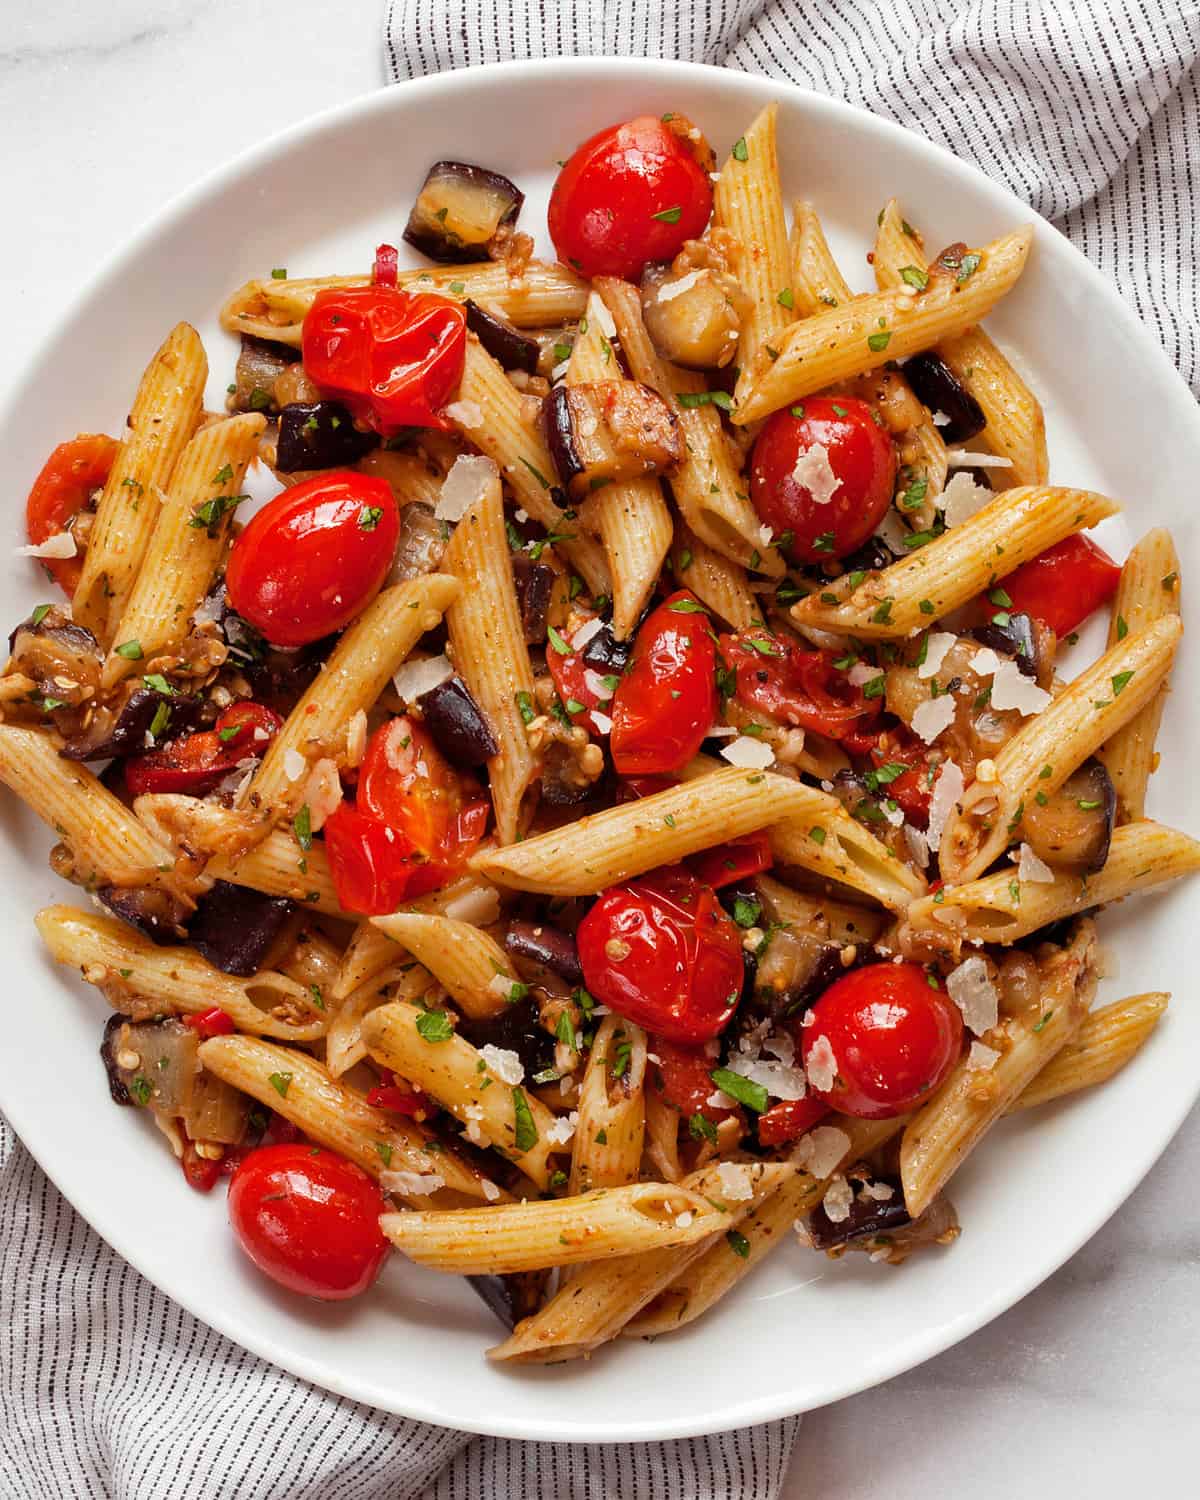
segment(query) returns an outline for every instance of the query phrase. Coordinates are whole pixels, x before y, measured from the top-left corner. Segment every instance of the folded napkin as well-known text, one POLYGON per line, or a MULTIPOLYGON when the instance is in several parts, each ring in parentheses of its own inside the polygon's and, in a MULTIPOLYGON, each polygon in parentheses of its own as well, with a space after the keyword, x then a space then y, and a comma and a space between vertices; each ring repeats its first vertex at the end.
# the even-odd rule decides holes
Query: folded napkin
MULTIPOLYGON (((976 163, 1057 224, 1114 280, 1195 388, 1197 379, 1195 172, 1200 168, 1200 10, 1161 0, 791 0, 707 0, 703 6, 656 0, 390 0, 386 24, 387 63, 392 80, 499 59, 598 53, 668 57, 727 65, 808 86, 893 118, 976 163)), ((518 1500, 771 1500, 781 1491, 799 1418, 702 1439, 648 1445, 569 1445, 478 1439, 379 1412, 319 1390, 244 1352, 175 1306, 115 1255, 68 1206, 0 1119, 0 1493, 15 1500, 82 1495, 192 1500, 197 1496, 263 1500, 518 1500)))

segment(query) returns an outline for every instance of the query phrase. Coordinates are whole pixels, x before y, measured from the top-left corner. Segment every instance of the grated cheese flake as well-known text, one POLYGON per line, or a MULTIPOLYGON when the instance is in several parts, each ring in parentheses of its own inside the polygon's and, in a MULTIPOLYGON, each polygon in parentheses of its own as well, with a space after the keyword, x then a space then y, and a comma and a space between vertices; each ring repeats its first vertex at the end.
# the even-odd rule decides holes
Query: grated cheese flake
POLYGON ((666 281, 659 286, 655 299, 660 304, 669 302, 689 291, 708 273, 704 269, 700 269, 691 271, 674 281, 666 281))
POLYGON ((830 1223, 841 1223, 849 1217, 854 1198, 854 1192, 846 1178, 839 1173, 831 1181, 822 1201, 822 1206, 830 1223))
POLYGON ((1055 878, 1054 872, 1035 852, 1027 842, 1020 844, 1018 868, 1018 878, 1020 882, 1045 883, 1052 883, 1055 878))
POLYGON ((327 821, 344 799, 337 763, 329 757, 322 757, 313 766, 304 787, 303 800, 309 807, 311 832, 321 831, 327 821))
POLYGON ((961 768, 950 758, 942 763, 932 789, 926 838, 929 851, 938 852, 941 836, 952 810, 963 794, 965 787, 965 779, 961 768))
POLYGON ((597 709, 593 709, 590 713, 591 720, 596 732, 602 735, 610 734, 613 726, 613 720, 608 715, 604 714, 597 709))
POLYGON ((799 452, 791 476, 795 483, 807 491, 813 503, 823 505, 830 503, 840 486, 840 482, 831 465, 827 449, 824 445, 816 443, 799 452))
POLYGON ((989 1070, 994 1067, 1001 1055, 999 1051, 975 1039, 971 1044, 966 1061, 969 1070, 989 1070))
POLYGON ((830 1041, 826 1035, 821 1034, 815 1040, 807 1054, 806 1063, 807 1077, 813 1088, 819 1092, 827 1092, 833 1088, 837 1075, 837 1063, 830 1041))
POLYGON ((970 519, 992 501, 994 496, 990 489, 978 484, 967 471, 961 470, 954 473, 939 497, 934 501, 943 511, 944 519, 948 529, 958 526, 970 519))
POLYGON ((766 742, 748 736, 742 735, 721 748, 720 755, 730 763, 741 768, 761 770, 771 766, 775 758, 773 749, 766 742))
POLYGON ((575 1133, 578 1121, 578 1111, 572 1111, 567 1115, 556 1117, 545 1131, 545 1139, 553 1145, 566 1145, 571 1141, 575 1133))
POLYGON ((929 866, 929 845, 926 833, 910 824, 905 824, 904 834, 910 855, 916 865, 923 870, 929 866))
POLYGON ((598 615, 588 620, 578 628, 570 638, 570 643, 575 651, 582 651, 586 646, 603 628, 603 622, 598 615))
POLYGON ((286 779, 290 782, 296 782, 306 773, 307 763, 303 755, 292 747, 288 747, 284 752, 283 759, 283 768, 286 779))
POLYGON ((947 466, 952 469, 965 468, 989 468, 1012 467, 1012 459, 990 452, 977 452, 958 447, 946 449, 947 466))
POLYGON ((430 1194, 445 1186, 445 1177, 435 1172, 425 1174, 399 1169, 381 1172, 379 1180, 382 1188, 387 1192, 400 1194, 406 1196, 422 1196, 430 1194))
POLYGON ((77 548, 74 536, 71 532, 64 531, 53 535, 39 543, 21 546, 14 549, 16 555, 33 558, 60 560, 74 558, 77 554, 77 548))
POLYGON ((958 642, 954 633, 935 631, 930 633, 926 639, 925 658, 918 667, 917 674, 919 679, 929 679, 936 675, 940 670, 948 651, 958 642))
POLYGON ((1051 702, 1051 694, 1030 678, 1022 674, 1016 662, 1008 660, 999 665, 993 676, 991 705, 997 712, 1015 708, 1024 716, 1035 714, 1043 710, 1051 702))
POLYGON ((406 703, 410 703, 447 680, 454 675, 454 667, 443 653, 435 656, 412 658, 403 662, 393 675, 393 686, 398 696, 406 703))
POLYGON ((961 1010, 966 1027, 977 1036, 981 1036, 996 1026, 998 1019, 998 993, 990 978, 985 961, 977 954, 961 962, 946 978, 946 987, 950 997, 961 1010))
POLYGON ((739 1202, 751 1199, 754 1193, 751 1170, 745 1163, 723 1162, 717 1168, 721 1196, 731 1201, 739 1202))
MULTIPOLYGON (((491 1073, 501 1081, 513 1086, 520 1084, 524 1077, 524 1067, 519 1055, 515 1050, 501 1048, 489 1043, 480 1048, 480 1055, 491 1073)), ((509 990, 512 986, 512 980, 506 980, 509 990)))
POLYGON ((498 476, 497 467, 491 459, 478 455, 459 455, 443 482, 434 513, 435 519, 458 522, 470 507, 482 498, 491 482, 498 476))
POLYGON ((953 723, 955 716, 955 704, 952 696, 948 693, 935 699, 931 698, 920 704, 914 712, 911 719, 911 728, 922 740, 926 745, 931 744, 953 723))

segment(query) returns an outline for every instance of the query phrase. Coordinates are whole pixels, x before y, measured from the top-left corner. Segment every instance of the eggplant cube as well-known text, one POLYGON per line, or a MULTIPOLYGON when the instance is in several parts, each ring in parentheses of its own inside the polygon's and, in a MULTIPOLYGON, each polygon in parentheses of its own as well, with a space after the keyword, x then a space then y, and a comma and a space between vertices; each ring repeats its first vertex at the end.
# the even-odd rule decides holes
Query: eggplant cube
POLYGON ((676 415, 658 393, 634 381, 620 380, 554 387, 544 403, 543 420, 547 445, 561 479, 572 499, 580 500, 607 483, 672 472, 683 459, 683 443, 676 415))
POLYGON ((505 176, 475 165, 452 161, 438 161, 430 169, 413 207, 402 238, 416 249, 438 263, 467 263, 487 258, 487 244, 502 226, 516 223, 525 195, 505 176))

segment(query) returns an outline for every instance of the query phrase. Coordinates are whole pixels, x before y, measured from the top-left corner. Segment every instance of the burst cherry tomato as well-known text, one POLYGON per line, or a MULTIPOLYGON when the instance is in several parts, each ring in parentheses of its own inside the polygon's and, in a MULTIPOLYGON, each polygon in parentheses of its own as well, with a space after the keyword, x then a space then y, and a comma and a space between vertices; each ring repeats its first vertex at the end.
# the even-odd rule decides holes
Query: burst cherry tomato
POLYGON ((895 777, 884 784, 884 795, 894 800, 905 814, 907 822, 924 829, 928 822, 932 785, 936 772, 927 759, 925 746, 902 725, 878 737, 868 753, 875 768, 895 777), (909 768, 897 775, 893 774, 899 765, 909 768))
POLYGON ((252 518, 231 549, 226 576, 228 596, 235 610, 274 644, 298 648, 343 628, 370 602, 388 574, 399 537, 399 512, 390 486, 379 478, 339 469, 316 477, 280 493, 252 518))
POLYGON ((378 1187, 363 1170, 335 1153, 302 1145, 282 1145, 257 1149, 246 1156, 231 1178, 228 1197, 230 1222, 240 1246, 260 1270, 286 1289, 326 1300, 343 1300, 365 1291, 376 1279, 390 1248, 377 1222, 388 1206, 378 1187))
POLYGON ((302 346, 304 370, 324 394, 341 400, 358 422, 387 436, 409 426, 451 429, 452 423, 437 414, 459 386, 466 358, 466 313, 457 302, 425 293, 417 295, 379 284, 319 291, 303 324, 302 346))
POLYGON ((227 1012, 219 1007, 214 1007, 204 1012, 186 1015, 182 1019, 185 1026, 197 1032, 202 1039, 233 1033, 236 1029, 234 1022, 227 1012))
MULTIPOLYGON (((1002 608, 1025 613, 1053 629, 1060 638, 1074 630, 1092 613, 1111 598, 1119 581, 1121 569, 1105 552, 1085 535, 1076 533, 1043 552, 1007 576, 999 586, 1012 602, 1002 608)), ((988 613, 996 613, 994 603, 988 613)))
POLYGON ((814 1091, 833 1108, 847 1114, 870 1119, 890 1118, 911 1111, 939 1086, 960 1055, 964 1033, 961 1013, 942 988, 933 988, 924 969, 914 964, 877 963, 848 973, 824 992, 801 1031, 804 1059, 811 1083, 814 1066, 831 1065, 837 1073, 832 1088, 814 1091))
POLYGON ((243 755, 250 753, 261 755, 283 726, 283 718, 269 707, 247 700, 234 703, 223 710, 216 722, 216 728, 220 741, 230 749, 238 749, 243 755))
POLYGON ((698 1113, 715 1124, 735 1114, 736 1110, 710 1104, 709 1100, 717 1089, 710 1076, 716 1062, 701 1048, 679 1046, 662 1036, 651 1035, 648 1049, 659 1061, 655 1064, 657 1081, 664 1099, 687 1120, 698 1113))
POLYGON ((771 867, 773 860, 769 838, 765 830, 748 834, 691 857, 686 864, 695 877, 703 883, 717 889, 742 881, 771 867))
MULTIPOLYGON (((31 543, 39 544, 64 531, 74 516, 87 507, 92 492, 105 484, 120 445, 108 436, 96 434, 82 434, 55 447, 38 475, 28 497, 26 508, 27 532, 31 543)), ((68 559, 41 559, 43 565, 68 596, 73 594, 82 572, 82 559, 76 557, 68 559)))
POLYGON ((821 1096, 811 1093, 800 1099, 780 1101, 758 1117, 757 1125, 759 1144, 765 1147, 776 1146, 798 1138, 820 1121, 829 1111, 829 1104, 821 1096))
POLYGON ((847 671, 834 667, 835 655, 830 651, 804 650, 792 640, 760 630, 720 637, 721 654, 736 676, 735 697, 744 707, 761 711, 782 725, 802 727, 840 741, 869 725, 881 709, 882 697, 866 698, 864 687, 851 684, 847 671))
POLYGON ((610 675, 596 672, 587 666, 580 651, 560 652, 551 640, 546 649, 546 661, 558 695, 572 721, 594 734, 599 732, 592 716, 593 709, 606 718, 610 715, 612 695, 618 684, 618 679, 610 675), (589 675, 593 684, 589 686, 589 675), (603 691, 596 691, 598 685, 603 691))
POLYGON ((183 736, 147 753, 129 758, 124 766, 125 782, 130 794, 135 797, 147 793, 183 793, 200 796, 211 790, 249 755, 262 755, 282 725, 281 717, 266 707, 252 703, 237 703, 222 711, 213 729, 183 736))
POLYGON ((644 116, 603 130, 576 149, 558 175, 549 204, 548 225, 558 256, 587 277, 606 275, 637 282, 648 263, 673 260, 685 240, 701 235, 711 215, 713 196, 709 176, 686 139, 687 122, 678 116, 667 122, 653 116, 644 116))
POLYGON ((598 999, 629 1020, 684 1045, 702 1042, 718 1034, 730 1019, 739 1000, 744 973, 738 929, 717 903, 714 892, 677 866, 659 870, 604 893, 583 919, 576 936, 586 987, 598 999))
POLYGON ((892 500, 896 479, 896 452, 889 434, 875 421, 872 408, 861 399, 842 397, 807 397, 803 403, 777 412, 765 424, 755 443, 750 464, 750 496, 758 516, 779 538, 790 532, 792 541, 784 549, 794 563, 817 563, 847 556, 869 538, 885 515, 892 500))
POLYGON ((708 615, 689 591, 678 591, 649 615, 638 632, 630 662, 612 701, 611 749, 616 770, 623 776, 669 774, 683 768, 696 753, 715 717, 717 702, 715 681, 716 645, 708 615))

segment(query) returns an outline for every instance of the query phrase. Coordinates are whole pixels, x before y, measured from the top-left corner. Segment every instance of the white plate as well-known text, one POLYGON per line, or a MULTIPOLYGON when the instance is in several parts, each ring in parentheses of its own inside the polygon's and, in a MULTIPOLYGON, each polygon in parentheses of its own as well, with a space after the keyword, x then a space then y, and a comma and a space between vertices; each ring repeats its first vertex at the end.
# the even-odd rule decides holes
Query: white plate
MULTIPOLYGON (((1192 892, 1181 888, 1107 914, 1102 925, 1124 968, 1104 997, 1155 988, 1177 991, 1171 1014, 1135 1064, 1100 1093, 1005 1124, 970 1161, 953 1186, 965 1233, 957 1245, 895 1271, 854 1258, 834 1264, 788 1245, 705 1321, 653 1344, 619 1344, 584 1364, 516 1371, 491 1368, 482 1354, 499 1329, 465 1284, 395 1263, 369 1298, 326 1307, 278 1293, 234 1249, 220 1190, 207 1199, 191 1192, 146 1118, 111 1106, 96 1051, 105 1008, 95 993, 44 958, 30 920, 38 906, 73 896, 46 868, 47 833, 6 795, 0 802, 1 935, 13 994, 0 1066, 0 1104, 49 1175, 97 1230, 146 1276, 211 1326, 298 1375, 375 1406, 457 1427, 515 1437, 604 1441, 681 1437, 756 1422, 819 1405, 880 1382, 943 1350, 1012 1305, 1063 1263, 1122 1202, 1164 1148, 1197 1095, 1200 1015, 1188 992, 1192 892)), ((79 430, 118 430, 143 362, 178 318, 198 325, 212 361, 209 404, 219 408, 237 351, 215 324, 218 306, 233 287, 278 265, 305 276, 366 268, 379 239, 397 241, 426 165, 439 156, 478 161, 510 174, 528 194, 522 227, 540 231, 556 159, 613 118, 676 109, 695 116, 723 154, 763 103, 781 98, 780 153, 787 192, 815 200, 851 281, 865 289, 876 210, 894 192, 934 249, 954 238, 976 243, 1032 216, 1013 196, 924 140, 842 104, 749 75, 678 64, 593 58, 466 70, 380 92, 283 134, 213 174, 168 207, 99 273, 51 336, 0 422, 0 452, 13 546, 21 540, 20 499, 52 445, 79 430)), ((1170 523, 1185 559, 1195 556, 1194 490, 1200 467, 1200 414, 1168 361, 1106 281, 1049 226, 1039 222, 1030 270, 990 325, 1046 403, 1054 479, 1104 490, 1126 502, 1128 518, 1106 523, 1104 540, 1117 550, 1150 524, 1170 523)), ((1150 808, 1185 829, 1198 830, 1192 748, 1200 741, 1200 694, 1176 691, 1168 709, 1150 808)), ((6 617, 15 620, 48 592, 28 563, 2 550, 6 617)), ((1193 657, 1187 645, 1177 679, 1187 683, 1193 657)))

